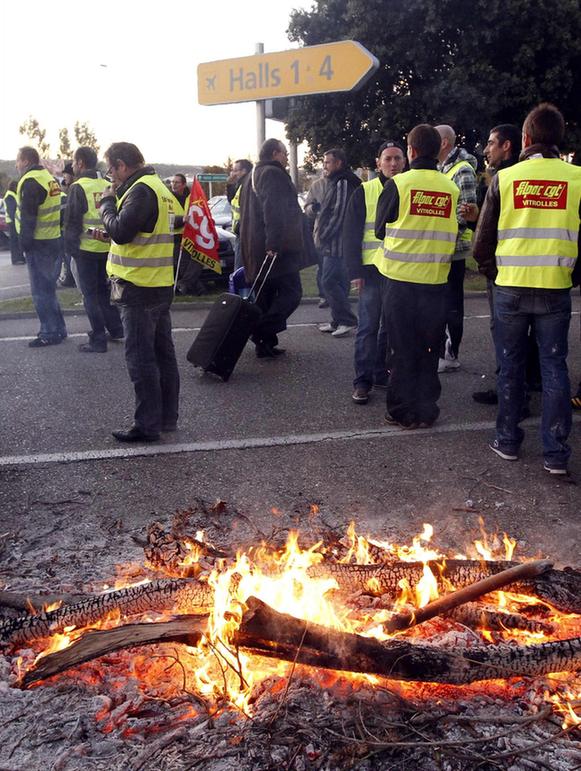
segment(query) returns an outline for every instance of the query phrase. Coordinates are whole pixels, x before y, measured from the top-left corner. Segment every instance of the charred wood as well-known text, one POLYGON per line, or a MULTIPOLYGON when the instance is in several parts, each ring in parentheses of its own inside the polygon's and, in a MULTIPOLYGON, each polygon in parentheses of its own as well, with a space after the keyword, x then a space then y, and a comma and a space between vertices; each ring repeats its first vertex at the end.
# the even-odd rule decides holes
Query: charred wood
MULTIPOLYGON (((395 561, 378 565, 359 565, 324 563, 308 568, 308 574, 313 578, 334 578, 337 582, 340 593, 351 594, 361 590, 375 596, 386 595, 394 601, 398 594, 400 580, 405 579, 412 585, 417 584, 422 576, 424 563, 395 561)), ((532 595, 548 602, 562 612, 581 614, 581 571, 567 568, 563 570, 551 569, 540 576, 511 584, 506 589, 532 595)), ((444 578, 458 589, 522 563, 505 561, 452 560, 443 562, 429 562, 430 569, 438 579, 441 593, 447 591, 444 578)))
POLYGON ((518 564, 479 580, 469 585, 439 597, 425 606, 412 611, 407 611, 396 614, 383 625, 385 632, 391 633, 415 626, 458 607, 467 602, 473 601, 488 593, 501 589, 512 583, 541 575, 552 567, 552 563, 545 560, 527 562, 518 564))
MULTIPOLYGON (((529 646, 493 645, 456 651, 395 639, 384 642, 354 634, 341 632, 280 613, 256 598, 249 598, 240 628, 235 634, 233 644, 255 654, 333 670, 372 674, 396 680, 445 683, 459 685, 482 680, 542 675, 554 672, 574 671, 581 667, 581 637, 529 646)), ((91 631, 67 649, 48 655, 39 661, 36 668, 28 672, 21 683, 23 687, 118 649, 167 641, 193 644, 205 630, 206 619, 185 616, 166 622, 128 625, 105 631, 91 631)))
POLYGON ((462 624, 472 629, 486 629, 491 631, 520 630, 536 633, 550 634, 554 632, 554 626, 547 622, 529 618, 523 614, 507 612, 490 607, 483 606, 478 603, 468 603, 446 613, 445 617, 462 624))
POLYGON ((192 579, 166 579, 89 597, 81 602, 36 615, 7 620, 0 625, 0 644, 19 644, 48 636, 69 626, 81 627, 86 626, 106 618, 108 614, 118 612, 123 616, 129 616, 150 611, 173 611, 177 613, 207 612, 213 601, 213 590, 207 585, 192 579))
POLYGON ((26 672, 20 684, 23 688, 86 662, 118 650, 145 645, 169 642, 175 642, 196 646, 206 626, 206 617, 184 615, 165 622, 129 624, 107 630, 91 630, 67 648, 56 653, 41 658, 33 669, 26 672))
POLYGON ((482 680, 542 675, 554 672, 575 671, 581 667, 581 637, 527 646, 494 645, 471 648, 464 651, 452 651, 425 644, 412 643, 399 639, 383 642, 353 634, 340 632, 279 613, 255 598, 250 599, 235 640, 239 646, 257 654, 330 669, 379 675, 392 679, 423 682, 435 682, 459 685, 482 680))

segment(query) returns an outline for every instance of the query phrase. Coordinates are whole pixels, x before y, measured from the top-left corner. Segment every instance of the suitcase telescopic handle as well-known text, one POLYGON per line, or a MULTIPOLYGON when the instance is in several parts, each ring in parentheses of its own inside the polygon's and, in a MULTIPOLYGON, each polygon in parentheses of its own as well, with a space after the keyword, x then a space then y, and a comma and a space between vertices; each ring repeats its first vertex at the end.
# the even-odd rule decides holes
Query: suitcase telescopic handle
POLYGON ((265 275, 255 296, 255 301, 257 300, 271 271, 277 257, 277 253, 276 252, 271 255, 266 255, 262 264, 258 272, 250 291, 250 297, 252 297, 255 288, 258 282, 262 272, 265 266, 268 262, 268 268, 265 275))

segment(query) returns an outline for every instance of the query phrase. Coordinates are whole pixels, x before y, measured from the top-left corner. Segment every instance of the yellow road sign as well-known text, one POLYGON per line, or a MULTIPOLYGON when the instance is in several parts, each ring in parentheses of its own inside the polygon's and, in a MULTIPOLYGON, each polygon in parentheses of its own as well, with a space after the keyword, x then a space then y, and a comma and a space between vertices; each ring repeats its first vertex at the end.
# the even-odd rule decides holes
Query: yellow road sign
POLYGON ((260 100, 300 95, 354 90, 359 87, 379 65, 378 60, 357 41, 342 41, 332 43, 246 57, 202 63, 198 67, 198 102, 203 105, 211 105, 260 100))

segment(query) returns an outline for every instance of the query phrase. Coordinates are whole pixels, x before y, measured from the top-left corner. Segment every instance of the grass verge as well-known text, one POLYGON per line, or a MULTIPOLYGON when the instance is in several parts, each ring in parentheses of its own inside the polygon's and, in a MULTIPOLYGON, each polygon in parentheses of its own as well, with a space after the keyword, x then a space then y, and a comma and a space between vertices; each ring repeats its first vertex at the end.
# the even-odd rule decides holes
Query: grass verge
MULTIPOLYGON (((58 299, 63 310, 77 310, 84 313, 81 293, 75 288, 64 288, 58 290, 58 299)), ((465 291, 486 291, 486 278, 477 273, 476 263, 471 257, 467 262, 467 266, 465 282, 465 291)), ((13 298, 0 301, 0 313, 34 312, 33 299, 29 297, 13 298)), ((316 280, 316 266, 301 271, 301 277, 303 289, 303 297, 308 298, 318 297, 318 292, 316 280)), ((214 285, 208 288, 208 292, 202 295, 176 296, 175 304, 186 303, 208 302, 212 300, 225 290, 224 286, 214 285)))

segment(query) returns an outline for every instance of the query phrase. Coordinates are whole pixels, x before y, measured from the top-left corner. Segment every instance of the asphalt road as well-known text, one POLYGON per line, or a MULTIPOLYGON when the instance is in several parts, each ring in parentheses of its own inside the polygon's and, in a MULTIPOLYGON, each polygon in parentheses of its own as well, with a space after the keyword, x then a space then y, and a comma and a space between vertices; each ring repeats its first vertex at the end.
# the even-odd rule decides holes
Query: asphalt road
MULTIPOLYGON (((540 395, 534 394, 520 461, 503 462, 486 446, 493 435, 495 408, 478 405, 471 398, 471 391, 493 386, 494 363, 488 328, 488 307, 485 298, 468 298, 467 306, 461 370, 442 376, 441 419, 431 430, 409 432, 383 425, 384 395, 378 391, 364 407, 351 401, 353 338, 333 339, 315 327, 328 316, 315 305, 301 305, 281 341, 288 354, 276 360, 257 360, 250 348, 245 351, 231 380, 226 384, 199 373, 185 359, 186 352, 205 315, 204 309, 179 309, 173 313, 176 348, 182 377, 180 430, 154 446, 122 447, 111 436, 111 430, 131 424, 133 397, 120 344, 111 344, 107 354, 82 355, 76 345, 85 340, 85 315, 67 316, 70 338, 60 346, 29 350, 26 342, 37 333, 36 319, 0 319, 0 534, 10 546, 0 553, 0 582, 15 586, 38 581, 59 585, 71 582, 71 563, 82 551, 84 568, 105 576, 113 564, 137 556, 132 538, 154 519, 167 519, 175 509, 186 508, 197 498, 226 500, 244 515, 237 520, 207 522, 215 537, 227 541, 269 534, 273 527, 311 530, 315 524, 309 504, 317 503, 324 526, 341 527, 354 518, 362 532, 385 538, 408 539, 428 521, 434 525, 440 544, 459 550, 478 533, 478 516, 483 515, 487 530, 506 530, 519 540, 522 553, 550 555, 560 563, 579 563, 578 546, 581 535, 581 496, 575 480, 581 478, 580 422, 576 416, 572 437, 571 480, 555 479, 543 472, 539 432, 540 395), (48 559, 28 567, 24 578, 18 555, 33 552, 48 559)), ((570 341, 570 367, 575 384, 581 376, 581 344, 579 340, 579 295, 575 295, 570 341)))
POLYGON ((30 288, 27 269, 26 265, 11 265, 10 250, 0 248, 0 300, 29 296, 30 294, 30 288))

